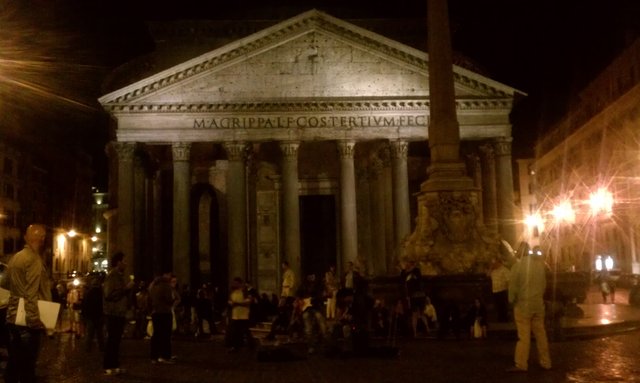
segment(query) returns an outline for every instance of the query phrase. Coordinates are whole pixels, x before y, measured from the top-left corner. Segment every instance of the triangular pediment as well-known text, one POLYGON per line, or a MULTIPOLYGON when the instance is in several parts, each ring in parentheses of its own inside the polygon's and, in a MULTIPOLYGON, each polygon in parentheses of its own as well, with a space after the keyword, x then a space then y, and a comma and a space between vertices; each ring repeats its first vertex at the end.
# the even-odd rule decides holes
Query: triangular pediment
MULTIPOLYGON (((105 107, 120 105, 199 105, 217 103, 272 102, 318 99, 428 99, 428 54, 315 10, 311 10, 254 34, 180 64, 106 95, 99 100, 105 107)), ((454 66, 454 77, 457 99, 511 99, 516 90, 461 67, 454 66)))

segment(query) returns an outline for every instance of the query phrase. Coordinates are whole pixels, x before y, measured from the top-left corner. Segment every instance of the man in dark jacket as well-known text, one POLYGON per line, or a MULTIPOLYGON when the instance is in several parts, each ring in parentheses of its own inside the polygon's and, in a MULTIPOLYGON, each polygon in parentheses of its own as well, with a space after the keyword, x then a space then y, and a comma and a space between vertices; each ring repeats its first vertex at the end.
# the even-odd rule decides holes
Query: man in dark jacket
POLYGON ((125 255, 121 251, 112 256, 110 263, 111 268, 105 280, 103 290, 104 297, 103 306, 106 321, 107 331, 107 339, 105 349, 103 366, 105 375, 117 375, 125 371, 120 367, 119 354, 119 349, 126 322, 126 313, 130 304, 128 298, 133 287, 133 280, 128 281, 124 273, 126 268, 125 255))
POLYGON ((161 276, 156 278, 149 287, 149 294, 151 302, 153 330, 150 345, 150 354, 152 363, 173 364, 171 345, 171 338, 173 318, 173 309, 176 293, 171 285, 172 272, 166 272, 161 276))
POLYGON ((103 293, 101 277, 99 276, 93 276, 90 280, 88 290, 83 299, 81 305, 81 315, 85 322, 86 333, 85 344, 85 351, 91 351, 94 337, 97 339, 98 344, 100 351, 104 350, 103 321, 104 316, 103 307, 103 293))

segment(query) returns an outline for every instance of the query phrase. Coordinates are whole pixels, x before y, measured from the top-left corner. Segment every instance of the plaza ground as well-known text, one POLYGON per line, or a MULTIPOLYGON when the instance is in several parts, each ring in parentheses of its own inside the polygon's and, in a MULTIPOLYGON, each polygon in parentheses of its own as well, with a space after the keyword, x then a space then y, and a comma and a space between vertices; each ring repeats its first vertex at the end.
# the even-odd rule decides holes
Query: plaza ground
MULTIPOLYGON (((504 370, 512 364, 515 338, 491 336, 486 340, 454 339, 397 339, 395 344, 401 352, 396 358, 366 357, 328 357, 321 354, 307 355, 305 345, 289 346, 297 360, 276 362, 259 362, 256 351, 245 349, 237 353, 228 353, 221 335, 202 341, 179 337, 173 340, 174 353, 179 356, 176 365, 151 364, 149 358, 149 342, 141 339, 124 339, 122 346, 122 365, 128 372, 119 376, 103 376, 102 355, 96 348, 91 352, 84 352, 81 339, 75 339, 66 333, 58 333, 45 341, 38 367, 38 374, 44 383, 72 383, 117 381, 128 382, 191 383, 217 382, 234 383, 319 383, 352 382, 357 383, 426 382, 592 382, 611 381, 640 382, 640 348, 636 347, 640 339, 640 309, 628 306, 624 292, 620 291, 615 305, 602 303, 596 291, 591 293, 582 307, 586 315, 578 322, 564 324, 570 328, 585 326, 582 335, 551 342, 551 350, 554 366, 553 371, 543 371, 535 361, 535 346, 532 350, 532 359, 529 372, 520 374, 508 373, 504 370), (589 326, 600 331, 587 336, 589 326), (611 326, 616 323, 625 325, 611 326)), ((377 345, 392 345, 391 341, 383 339, 377 341, 377 345)))

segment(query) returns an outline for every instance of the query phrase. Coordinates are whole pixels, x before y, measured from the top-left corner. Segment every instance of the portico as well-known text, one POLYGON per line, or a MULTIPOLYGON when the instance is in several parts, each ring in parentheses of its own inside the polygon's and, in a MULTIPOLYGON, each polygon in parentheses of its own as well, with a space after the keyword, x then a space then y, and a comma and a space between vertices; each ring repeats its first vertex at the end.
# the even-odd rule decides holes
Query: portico
MULTIPOLYGON (((355 262, 367 276, 395 274, 399 247, 411 230, 416 213, 410 197, 426 174, 429 113, 428 58, 427 54, 318 11, 312 10, 104 95, 99 101, 115 121, 116 140, 112 144, 111 193, 117 195, 117 213, 110 223, 110 251, 121 250, 134 254, 131 273, 147 278, 159 267, 171 267, 183 283, 209 281, 221 286, 234 276, 252 279, 261 291, 278 291, 280 261, 288 260, 298 277, 308 273, 322 273, 334 261, 340 270, 348 262, 355 262), (133 158, 141 159, 143 189, 136 193, 133 158), (314 226, 301 223, 301 212, 316 212, 323 219, 314 226), (309 230, 324 240, 312 244, 309 230)), ((475 155, 480 147, 494 148, 498 156, 480 155, 480 184, 484 211, 495 214, 484 219, 511 242, 513 186, 510 164, 511 127, 508 118, 516 90, 465 69, 455 66, 456 104, 464 150, 475 155)))

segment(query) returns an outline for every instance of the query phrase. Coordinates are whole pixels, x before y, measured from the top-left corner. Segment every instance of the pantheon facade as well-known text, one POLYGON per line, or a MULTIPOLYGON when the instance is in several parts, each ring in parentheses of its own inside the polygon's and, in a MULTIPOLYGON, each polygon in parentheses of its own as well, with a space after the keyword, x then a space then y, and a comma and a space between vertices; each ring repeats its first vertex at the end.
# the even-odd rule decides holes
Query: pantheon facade
MULTIPOLYGON (((351 261, 367 276, 397 274, 402 242, 411 232, 416 213, 415 194, 427 176, 429 108, 428 53, 317 10, 312 10, 212 49, 119 87, 98 100, 112 118, 115 135, 108 147, 110 155, 110 194, 114 208, 109 220, 109 249, 129 254, 131 273, 146 279, 170 267, 183 283, 209 282, 224 287, 236 275, 250 280, 262 291, 279 292, 281 262, 287 260, 297 275, 322 274, 333 263, 341 271, 351 261)), ((518 91, 461 66, 454 66, 455 93, 463 156, 470 176, 481 194, 483 224, 512 243, 513 197, 510 112, 518 91)))

